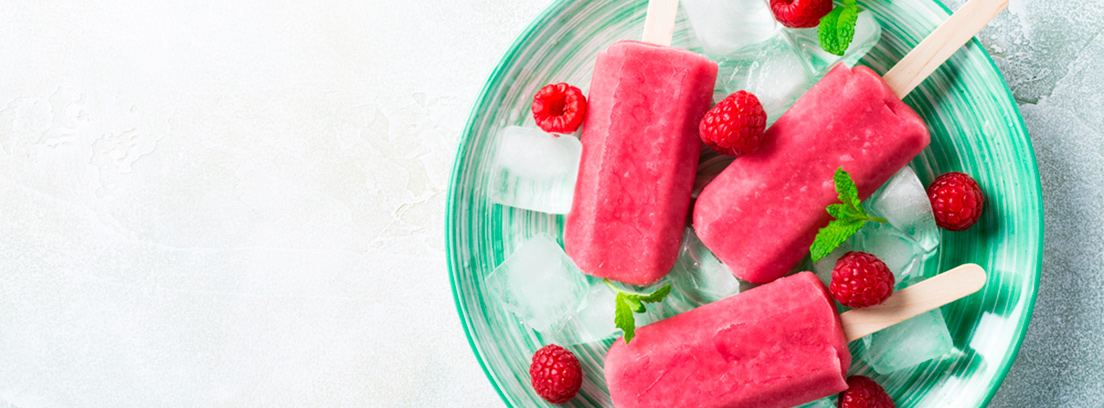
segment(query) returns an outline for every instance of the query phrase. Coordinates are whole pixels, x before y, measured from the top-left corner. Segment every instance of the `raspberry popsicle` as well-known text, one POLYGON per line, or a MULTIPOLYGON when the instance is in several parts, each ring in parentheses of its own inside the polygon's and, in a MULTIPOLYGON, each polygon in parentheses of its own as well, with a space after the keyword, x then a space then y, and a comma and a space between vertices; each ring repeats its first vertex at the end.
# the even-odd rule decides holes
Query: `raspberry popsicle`
POLYGON ((738 278, 755 283, 765 283, 781 277, 807 253, 819 230, 831 221, 825 207, 839 201, 831 178, 839 166, 849 173, 856 184, 860 198, 865 199, 926 147, 930 141, 925 122, 901 99, 1006 6, 1008 0, 971 0, 896 65, 883 79, 868 68, 837 65, 811 89, 766 132, 763 144, 758 151, 739 157, 700 192, 694 209, 693 224, 699 237, 738 278))
POLYGON ((741 279, 755 283, 765 283, 780 277, 805 256, 819 229, 831 220, 825 208, 838 200, 832 179, 836 169, 842 166, 855 181, 860 198, 865 199, 928 145, 929 137, 925 123, 914 111, 898 99, 878 75, 866 67, 849 68, 841 63, 831 70, 766 132, 763 143, 756 152, 739 157, 702 190, 695 205, 694 227, 702 241, 741 279))
POLYGON ((986 273, 977 265, 964 265, 893 294, 882 304, 837 315, 835 303, 817 277, 809 272, 802 272, 637 329, 637 336, 628 344, 619 339, 609 350, 604 365, 605 377, 614 405, 619 408, 697 407, 702 408, 777 408, 794 406, 847 390, 846 377, 851 361, 847 343, 975 292, 985 284, 986 273))
POLYGON ((643 39, 648 42, 620 41, 599 53, 590 86, 588 109, 581 138, 583 147, 572 207, 566 219, 564 245, 567 253, 586 274, 642 286, 658 281, 671 269, 676 259, 687 215, 701 143, 697 124, 710 107, 718 65, 697 53, 669 47, 678 0, 651 0, 643 39))

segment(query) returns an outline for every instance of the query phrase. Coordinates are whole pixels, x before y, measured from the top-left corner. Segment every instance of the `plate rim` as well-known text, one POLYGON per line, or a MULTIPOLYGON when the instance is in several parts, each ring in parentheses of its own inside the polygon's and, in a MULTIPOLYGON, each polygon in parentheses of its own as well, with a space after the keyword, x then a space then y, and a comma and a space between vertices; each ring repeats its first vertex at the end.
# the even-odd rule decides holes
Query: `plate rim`
POLYGON ((454 304, 468 343, 486 378, 507 407, 514 407, 497 378, 488 366, 482 350, 477 344, 473 335, 472 321, 463 304, 457 281, 457 272, 461 267, 457 262, 457 255, 453 248, 457 242, 454 213, 457 203, 457 186, 460 177, 463 153, 469 145, 480 107, 480 102, 487 98, 492 88, 503 75, 509 62, 519 51, 524 44, 528 43, 541 24, 551 16, 555 10, 559 10, 568 0, 553 0, 529 22, 498 61, 474 100, 459 140, 450 173, 446 199, 445 222, 445 247, 450 286, 454 304))
MULTIPOLYGON (((459 205, 457 187, 461 173, 463 153, 470 144, 481 102, 487 98, 492 88, 503 75, 508 64, 524 45, 529 42, 541 24, 572 0, 553 0, 526 25, 497 63, 475 99, 458 142, 450 173, 446 199, 445 222, 445 247, 451 291, 457 314, 469 345, 486 378, 507 407, 514 407, 510 398, 506 395, 497 377, 487 365, 483 350, 479 347, 473 335, 472 320, 463 303, 457 282, 458 272, 461 268, 454 247, 457 243, 455 219, 452 215, 459 205)), ((1038 288, 1041 277, 1045 242, 1045 218, 1043 210, 1043 194, 1036 153, 1021 112, 1008 83, 988 52, 974 35, 963 47, 974 46, 979 50, 987 63, 1000 78, 1000 86, 1005 92, 997 94, 1006 99, 1015 114, 1015 124, 1024 136, 1025 145, 1029 153, 1029 168, 1034 176, 1035 186, 1035 206, 1039 209, 1037 230, 1039 234, 1037 255, 1035 261, 1035 272, 1030 280, 1025 281, 1030 293, 1025 302, 1026 308, 1022 323, 1015 332, 1016 340, 990 382, 985 396, 978 406, 987 406, 999 391, 1018 355, 1031 322, 1038 294, 1038 288)), ((953 13, 941 0, 919 0, 931 3, 949 15, 953 13)))

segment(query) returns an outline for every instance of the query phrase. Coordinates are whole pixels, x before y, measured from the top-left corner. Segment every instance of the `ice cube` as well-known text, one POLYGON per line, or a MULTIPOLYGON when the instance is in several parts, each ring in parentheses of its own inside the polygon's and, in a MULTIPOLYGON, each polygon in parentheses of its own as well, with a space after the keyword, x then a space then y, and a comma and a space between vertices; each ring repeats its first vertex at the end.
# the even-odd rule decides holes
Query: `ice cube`
POLYGON ((860 12, 857 19, 854 38, 842 57, 831 54, 823 50, 819 44, 817 28, 791 29, 785 29, 786 34, 811 66, 816 75, 824 75, 832 66, 841 61, 851 67, 855 66, 862 57, 877 44, 881 35, 881 27, 870 12, 860 12))
MULTIPOLYGON (((588 278, 590 282, 587 292, 574 312, 562 328, 556 328, 547 332, 542 332, 561 345, 573 345, 600 341, 620 336, 623 332, 614 324, 616 292, 601 280, 596 278, 588 278)), ((676 301, 671 295, 662 302, 645 304, 647 311, 641 314, 634 314, 638 328, 678 313, 670 303, 676 301)), ((640 290, 650 292, 661 287, 664 281, 640 290)))
POLYGON ((591 283, 585 296, 574 311, 569 322, 565 326, 563 330, 552 333, 551 337, 560 345, 569 345, 593 342, 615 337, 621 333, 614 324, 615 308, 615 292, 599 280, 598 283, 591 283))
POLYGON ((715 60, 721 60, 747 46, 770 39, 779 31, 780 27, 777 23, 766 0, 683 0, 681 3, 695 34, 700 41, 706 55, 715 60))
POLYGON ((732 273, 700 240, 691 228, 686 228, 679 256, 669 276, 678 290, 685 294, 687 298, 702 304, 713 302, 740 292, 742 283, 732 273))
POLYGON ((844 242, 825 257, 813 263, 813 271, 826 287, 831 281, 831 274, 834 267, 839 258, 846 253, 853 250, 850 244, 846 242, 844 242))
POLYGON ((524 244, 512 254, 487 277, 485 282, 493 295, 499 299, 507 310, 513 313, 527 325, 537 331, 548 332, 561 329, 588 292, 588 282, 583 273, 579 270, 553 237, 543 233, 535 236, 524 244))
POLYGON ((867 222, 852 238, 852 244, 855 250, 866 252, 875 255, 885 263, 894 275, 896 282, 901 283, 906 278, 915 274, 923 258, 921 249, 907 235, 888 224, 877 222, 867 222))
POLYGON ((866 350, 862 353, 862 357, 877 373, 888 374, 898 370, 910 368, 924 362, 946 355, 954 349, 953 342, 940 308, 931 311, 894 325, 863 338, 866 350))
POLYGON ((833 395, 802 405, 801 405, 796 408, 837 408, 837 395, 833 395))
POLYGON ((724 84, 725 90, 729 93, 745 90, 755 95, 761 103, 768 116, 768 124, 773 123, 803 94, 815 84, 818 78, 804 59, 781 33, 768 40, 744 49, 728 58, 725 65, 731 65, 734 71, 724 84))
POLYGON ((691 195, 694 199, 700 194, 701 190, 722 172, 735 160, 734 156, 723 155, 717 154, 717 155, 701 160, 698 166, 698 170, 696 174, 691 195))
POLYGON ((866 206, 873 215, 885 218, 895 227, 906 234, 926 253, 933 252, 940 242, 940 231, 935 223, 929 198, 923 185, 912 168, 907 166, 898 172, 885 184, 867 200, 866 206))
POLYGON ((509 126, 498 132, 488 188, 488 197, 490 201, 509 206, 554 214, 566 214, 570 210, 582 148, 580 141, 576 137, 568 135, 556 136, 537 129, 509 126))

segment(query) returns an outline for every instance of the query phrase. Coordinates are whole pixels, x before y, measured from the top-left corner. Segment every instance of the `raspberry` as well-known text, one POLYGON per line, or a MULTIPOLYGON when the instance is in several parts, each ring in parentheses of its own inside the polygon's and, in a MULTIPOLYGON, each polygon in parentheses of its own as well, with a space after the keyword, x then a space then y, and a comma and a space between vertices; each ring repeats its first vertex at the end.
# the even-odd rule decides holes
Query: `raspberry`
POLYGON ((766 114, 760 102, 753 94, 743 91, 739 91, 727 97, 707 112, 701 121, 699 127, 700 135, 704 143, 718 153, 729 155, 740 155, 754 152, 759 146, 763 138, 766 121, 766 114))
POLYGON ((581 387, 582 373, 580 365, 576 357, 569 351, 555 344, 550 344, 540 349, 534 354, 530 368, 531 382, 537 393, 548 402, 556 404, 562 404, 574 397, 581 387))
POLYGON ((885 263, 873 255, 865 252, 852 251, 845 254, 836 262, 833 269, 829 289, 834 298, 842 304, 854 308, 873 306, 883 302, 892 294, 895 283, 895 278, 885 263))
POLYGON ((795 28, 803 28, 816 27, 819 23, 820 19, 831 11, 833 7, 833 0, 770 0, 771 9, 777 21, 786 27, 795 28))
POLYGON ((838 404, 838 408, 895 408, 895 403, 882 387, 868 377, 855 375, 847 378, 848 389, 840 394, 838 404))
POLYGON ((546 132, 553 133, 571 133, 578 129, 583 122, 587 108, 586 100, 579 88, 563 83, 547 85, 541 88, 535 96, 531 108, 537 125, 546 132))
POLYGON ((960 231, 968 229, 979 220, 984 206, 984 196, 978 183, 968 175, 960 172, 948 172, 936 178, 934 182, 928 187, 927 193, 932 206, 936 224, 940 227, 952 231, 960 231))

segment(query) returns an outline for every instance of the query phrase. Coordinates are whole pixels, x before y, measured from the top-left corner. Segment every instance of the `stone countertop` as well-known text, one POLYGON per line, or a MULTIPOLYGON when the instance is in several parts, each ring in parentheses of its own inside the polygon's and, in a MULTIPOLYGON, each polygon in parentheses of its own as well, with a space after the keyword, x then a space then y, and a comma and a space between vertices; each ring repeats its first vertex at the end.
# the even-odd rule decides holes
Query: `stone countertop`
MULTIPOLYGON (((180 5, 129 0, 60 3, 10 0, 0 6, 0 136, 0 347, 0 407, 196 407, 281 406, 486 407, 502 405, 469 349, 455 311, 448 282, 442 235, 447 183, 458 140, 472 103, 502 53, 549 0, 499 0, 371 2, 289 1, 263 5, 240 1, 197 0, 180 5)), ((1009 9, 978 37, 999 66, 1019 103, 1040 163, 1046 220, 1044 268, 1034 318, 1018 358, 991 407, 1104 406, 1104 125, 1104 75, 1094 64, 1104 60, 1104 43, 1097 40, 1104 22, 1104 3, 1014 0, 1009 9)))

